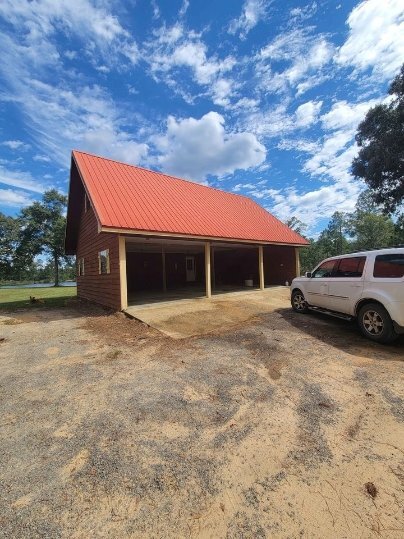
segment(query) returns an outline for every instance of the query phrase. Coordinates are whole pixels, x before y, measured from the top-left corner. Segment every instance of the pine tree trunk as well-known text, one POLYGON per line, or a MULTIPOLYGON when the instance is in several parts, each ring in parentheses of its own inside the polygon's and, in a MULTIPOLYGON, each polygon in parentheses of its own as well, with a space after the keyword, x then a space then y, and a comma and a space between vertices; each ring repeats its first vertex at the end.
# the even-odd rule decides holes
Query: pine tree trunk
POLYGON ((57 287, 59 286, 59 259, 57 255, 54 255, 54 279, 55 283, 54 286, 57 287))

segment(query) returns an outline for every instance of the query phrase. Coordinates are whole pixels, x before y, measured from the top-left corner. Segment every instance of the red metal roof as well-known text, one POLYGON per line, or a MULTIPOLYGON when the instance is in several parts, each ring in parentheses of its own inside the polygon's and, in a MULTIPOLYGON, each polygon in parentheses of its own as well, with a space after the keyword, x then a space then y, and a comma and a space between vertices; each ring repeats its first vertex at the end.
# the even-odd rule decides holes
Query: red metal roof
POLYGON ((252 200, 244 196, 233 194, 161 173, 130 165, 78 151, 73 151, 73 156, 94 208, 101 226, 127 231, 131 230, 217 238, 246 240, 304 245, 308 242, 252 200))

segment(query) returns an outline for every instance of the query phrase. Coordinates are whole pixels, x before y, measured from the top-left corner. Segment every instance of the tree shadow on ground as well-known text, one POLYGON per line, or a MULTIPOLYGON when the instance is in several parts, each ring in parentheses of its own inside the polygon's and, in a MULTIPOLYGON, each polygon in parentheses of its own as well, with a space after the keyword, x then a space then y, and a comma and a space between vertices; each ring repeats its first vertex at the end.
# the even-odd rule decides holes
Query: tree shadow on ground
POLYGON ((316 312, 312 312, 304 315, 296 313, 289 308, 283 308, 276 310, 287 324, 308 335, 351 355, 363 357, 369 359, 404 361, 404 335, 401 335, 394 343, 386 345, 380 344, 367 339, 361 334, 356 321, 348 321, 328 316, 324 314, 316 312))

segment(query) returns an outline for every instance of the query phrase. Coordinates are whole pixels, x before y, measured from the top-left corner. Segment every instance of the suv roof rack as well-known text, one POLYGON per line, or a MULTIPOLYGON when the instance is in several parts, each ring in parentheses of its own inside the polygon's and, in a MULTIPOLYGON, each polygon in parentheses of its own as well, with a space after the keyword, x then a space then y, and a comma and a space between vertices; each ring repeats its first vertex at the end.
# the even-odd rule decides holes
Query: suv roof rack
MULTIPOLYGON (((397 244, 399 245, 395 245, 387 247, 382 247, 371 249, 364 249, 355 251, 351 251, 348 253, 344 253, 347 254, 353 254, 366 252, 373 251, 391 249, 404 248, 404 244, 397 244)), ((342 255, 336 255, 339 256, 344 256, 342 255)))

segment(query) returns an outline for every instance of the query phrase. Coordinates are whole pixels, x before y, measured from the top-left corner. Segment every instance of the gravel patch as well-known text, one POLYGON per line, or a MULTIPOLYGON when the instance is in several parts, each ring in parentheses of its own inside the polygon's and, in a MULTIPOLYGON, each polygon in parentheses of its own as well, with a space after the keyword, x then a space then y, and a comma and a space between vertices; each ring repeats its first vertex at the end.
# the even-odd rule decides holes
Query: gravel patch
POLYGON ((169 537, 306 537, 320 538, 354 536, 371 537, 374 529, 387 530, 389 539, 402 527, 402 466, 404 390, 397 382, 404 374, 402 343, 378 351, 351 328, 344 336, 345 325, 317 316, 299 317, 285 307, 229 329, 206 336, 174 341, 137 322, 101 310, 44 310, 24 320, 23 313, 9 313, 19 323, 1 324, 0 369, 0 538, 169 537), (367 482, 378 486, 375 503, 362 486, 367 482))

